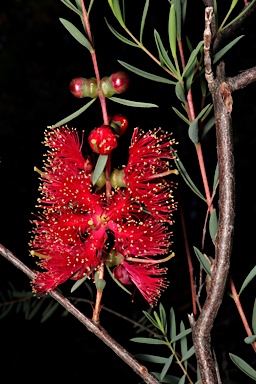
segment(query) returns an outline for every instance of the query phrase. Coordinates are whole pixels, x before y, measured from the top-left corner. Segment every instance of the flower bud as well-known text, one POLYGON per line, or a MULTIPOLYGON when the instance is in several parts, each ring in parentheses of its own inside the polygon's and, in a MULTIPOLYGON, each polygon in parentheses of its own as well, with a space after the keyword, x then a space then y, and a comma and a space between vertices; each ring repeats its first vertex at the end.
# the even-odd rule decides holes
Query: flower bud
POLYGON ((129 85, 129 78, 127 74, 121 71, 115 73, 110 76, 110 80, 115 91, 115 93, 122 93, 126 91, 129 85))
POLYGON ((113 132, 111 127, 107 125, 103 125, 103 126, 98 127, 91 131, 88 138, 89 142, 89 144, 94 152, 99 154, 102 155, 106 155, 110 154, 113 149, 117 147, 117 138, 115 134, 113 132))
POLYGON ((115 95, 115 91, 112 85, 112 83, 109 77, 106 76, 102 78, 100 82, 100 87, 104 97, 111 97, 114 93, 115 95))
POLYGON ((114 129, 116 133, 120 136, 122 136, 125 132, 128 126, 128 120, 125 116, 121 115, 114 115, 109 117, 110 123, 110 124, 114 129))
POLYGON ((127 285, 131 285, 132 283, 132 282, 129 276, 127 270, 122 266, 124 265, 120 264, 118 266, 114 268, 113 273, 115 279, 119 280, 122 284, 127 285))
POLYGON ((124 170, 122 169, 123 170, 114 169, 110 176, 110 183, 113 188, 117 188, 117 187, 121 188, 122 187, 126 187, 126 185, 124 181, 124 170))
POLYGON ((78 98, 88 97, 95 98, 98 96, 97 89, 97 82, 95 78, 93 78, 87 79, 82 77, 78 77, 73 79, 72 79, 70 83, 70 90, 73 95, 78 98))

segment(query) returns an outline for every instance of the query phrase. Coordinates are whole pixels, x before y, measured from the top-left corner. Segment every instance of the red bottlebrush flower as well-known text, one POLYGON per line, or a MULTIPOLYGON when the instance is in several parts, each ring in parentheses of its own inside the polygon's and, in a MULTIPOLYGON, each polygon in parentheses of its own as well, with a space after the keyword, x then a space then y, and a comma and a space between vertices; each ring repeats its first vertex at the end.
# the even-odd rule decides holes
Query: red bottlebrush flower
POLYGON ((89 135, 88 140, 91 147, 93 151, 101 155, 107 155, 111 153, 113 149, 117 147, 117 138, 115 134, 113 132, 110 126, 104 125, 94 129, 89 135))
MULTIPOLYGON (((33 222, 35 226, 30 244, 33 250, 31 254, 40 258, 38 265, 45 271, 37 273, 33 283, 34 290, 38 293, 49 292, 68 279, 78 280, 85 276, 92 276, 102 262, 108 263, 112 267, 116 266, 113 272, 115 277, 123 284, 135 284, 150 305, 154 305, 161 292, 167 285, 163 275, 167 269, 158 267, 159 263, 168 260, 170 255, 159 261, 158 256, 167 254, 171 245, 170 239, 171 233, 162 221, 167 218, 166 192, 170 193, 170 184, 163 182, 163 176, 171 172, 166 164, 167 160, 173 158, 173 154, 168 153, 171 144, 158 130, 144 135, 135 130, 132 141, 129 163, 121 172, 128 188, 123 183, 119 188, 115 188, 108 195, 92 186, 92 165, 89 158, 82 155, 81 146, 77 132, 66 127, 46 130, 44 144, 49 147, 45 164, 41 177, 39 207, 41 211, 33 222), (116 256, 113 261, 108 259, 111 252, 116 256), (150 188, 154 188, 155 200, 150 188), (152 158, 148 155, 152 149, 152 158)), ((97 144, 107 144, 103 134, 97 144)), ((98 127, 108 129, 114 135, 108 126, 98 127)))
POLYGON ((155 264, 147 264, 133 263, 127 262, 123 260, 120 265, 115 268, 113 272, 115 278, 119 280, 122 284, 131 284, 132 281, 141 293, 151 306, 155 306, 162 292, 168 285, 168 282, 160 275, 166 274, 166 268, 160 268, 155 264))
POLYGON ((129 152, 129 158, 127 166, 124 169, 124 181, 126 185, 135 199, 144 204, 149 213, 158 219, 172 223, 170 219, 171 214, 176 208, 176 204, 173 199, 171 187, 176 183, 166 181, 163 177, 178 171, 170 169, 171 161, 176 157, 172 148, 176 141, 171 140, 171 135, 159 129, 145 133, 135 128, 129 152))

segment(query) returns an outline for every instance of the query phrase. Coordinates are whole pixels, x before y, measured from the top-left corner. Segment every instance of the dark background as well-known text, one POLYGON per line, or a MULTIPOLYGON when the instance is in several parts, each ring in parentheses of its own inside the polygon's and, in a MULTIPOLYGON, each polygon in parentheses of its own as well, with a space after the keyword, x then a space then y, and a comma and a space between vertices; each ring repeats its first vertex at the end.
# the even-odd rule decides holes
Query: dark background
MULTIPOLYGON (((76 76, 90 77, 94 75, 90 56, 87 50, 71 37, 59 21, 59 17, 66 18, 80 28, 80 19, 60 1, 1 0, 0 9, 0 137, 1 223, 0 242, 31 268, 35 268, 35 260, 29 256, 30 222, 38 194, 38 178, 32 167, 42 167, 44 148, 42 144, 44 129, 65 117, 81 107, 85 101, 76 99, 69 93, 69 81, 76 76)), ((142 383, 141 378, 133 373, 114 353, 70 315, 63 317, 60 307, 45 323, 40 323, 41 313, 31 320, 25 320, 22 312, 14 305, 9 314, 0 321, 1 349, 1 374, 9 380, 23 379, 29 382, 56 382, 74 380, 98 383, 110 380, 114 383, 142 383)), ((254 186, 256 138, 255 132, 256 110, 256 88, 253 84, 234 94, 233 118, 236 183, 236 220, 231 272, 238 289, 251 269, 255 266, 255 226, 256 210, 254 186)), ((107 101, 109 114, 121 113, 128 117, 130 131, 122 139, 117 155, 119 165, 123 163, 133 127, 139 126, 146 130, 160 126, 164 129, 173 132, 178 143, 178 154, 197 186, 203 191, 195 150, 187 134, 187 127, 177 117, 171 107, 181 108, 175 96, 173 86, 155 83, 130 73, 131 85, 123 97, 132 100, 156 103, 160 107, 150 109, 126 107, 107 101)), ((120 32, 125 34, 114 19, 106 1, 96 1, 91 12, 91 23, 101 77, 123 69, 117 60, 122 60, 147 71, 162 76, 166 76, 142 51, 119 42, 106 27, 104 16, 120 32)), ((230 384, 252 382, 238 371, 227 356, 230 352, 238 355, 255 367, 256 363, 252 348, 242 341, 246 335, 232 299, 226 295, 216 321, 212 336, 224 382, 230 384)), ((169 264, 168 277, 171 283, 161 300, 167 311, 173 306, 178 321, 183 320, 188 328, 187 314, 192 312, 190 297, 189 278, 179 211, 175 215, 173 246, 176 256, 169 264)), ((246 36, 225 56, 227 76, 237 75, 240 71, 256 65, 255 24, 255 13, 232 38, 242 34, 246 36)), ((188 188, 180 177, 178 190, 184 211, 190 245, 200 247, 206 207, 188 188)), ((136 321, 148 307, 143 298, 137 294, 132 304, 129 296, 107 279, 107 286, 104 292, 103 305, 136 321)), ((151 350, 144 345, 133 344, 129 340, 136 335, 132 324, 103 310, 101 323, 113 337, 132 353, 153 353, 168 357, 168 351, 151 350)), ((143 44, 157 56, 152 30, 157 30, 168 47, 167 26, 169 7, 168 2, 151 1, 143 44)), ((30 291, 29 279, 2 257, 0 269, 2 302, 7 300, 10 281, 17 291, 30 291)), ((204 7, 199 0, 188 10, 185 31, 194 47, 202 39, 204 24, 204 7)), ((88 132, 102 122, 100 106, 97 100, 89 109, 68 125, 88 132)), ((216 163, 215 133, 213 128, 202 143, 210 186, 212 182, 216 163)), ((139 36, 139 24, 144 2, 130 1, 127 5, 127 24, 135 35, 139 36)), ((241 300, 250 324, 255 296, 255 281, 253 280, 243 294, 241 300)), ((78 307, 90 318, 92 312, 90 304, 79 302, 78 307)), ((90 298, 89 290, 80 287, 72 296, 90 298)), ((68 282, 60 288, 69 296, 72 283, 68 282)), ((219 3, 220 21, 228 10, 219 3)), ((210 241, 206 249, 210 256, 214 251, 210 241)), ((162 367, 152 366, 150 370, 159 371, 162 367)), ((193 256, 196 274, 199 266, 193 256)), ((237 9, 241 9, 243 1, 239 1, 237 9)), ((201 106, 196 102, 197 111, 201 106)))

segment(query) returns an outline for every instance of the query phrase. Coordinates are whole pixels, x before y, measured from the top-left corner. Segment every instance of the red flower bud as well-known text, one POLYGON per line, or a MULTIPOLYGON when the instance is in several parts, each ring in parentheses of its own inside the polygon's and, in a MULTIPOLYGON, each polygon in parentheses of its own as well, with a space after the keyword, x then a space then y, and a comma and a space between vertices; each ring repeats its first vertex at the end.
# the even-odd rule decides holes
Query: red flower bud
POLYGON ((110 124, 115 130, 118 135, 121 136, 124 134, 128 126, 128 120, 125 116, 121 115, 114 115, 109 117, 110 123, 110 124))
POLYGON ((117 147, 117 138, 115 134, 113 132, 110 126, 106 125, 103 125, 92 130, 88 137, 89 143, 93 151, 101 155, 108 155, 113 149, 117 147))
POLYGON ((115 279, 119 280, 122 284, 127 285, 131 285, 132 283, 131 279, 130 278, 126 269, 125 269, 121 264, 116 267, 115 267, 113 271, 113 276, 114 274, 115 279))
POLYGON ((93 78, 87 79, 82 77, 78 77, 71 80, 70 85, 70 90, 73 95, 78 98, 88 97, 95 98, 98 96, 97 89, 97 82, 95 78, 93 78))
POLYGON ((110 76, 110 80, 115 91, 115 93, 122 93, 126 91, 129 85, 129 78, 127 74, 121 71, 115 73, 110 76))

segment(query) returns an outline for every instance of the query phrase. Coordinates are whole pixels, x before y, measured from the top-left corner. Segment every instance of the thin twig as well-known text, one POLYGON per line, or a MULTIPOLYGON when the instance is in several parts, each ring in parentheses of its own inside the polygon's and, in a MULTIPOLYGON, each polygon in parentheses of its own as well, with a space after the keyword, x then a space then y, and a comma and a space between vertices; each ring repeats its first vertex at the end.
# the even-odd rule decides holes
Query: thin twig
MULTIPOLYGON (((148 371, 146 367, 139 364, 137 360, 130 354, 118 343, 107 333, 105 329, 98 324, 88 318, 83 314, 66 298, 62 294, 55 290, 49 293, 53 298, 57 301, 70 313, 80 321, 87 329, 89 331, 93 333, 115 352, 126 364, 132 368, 134 372, 138 374, 144 381, 145 383, 152 384, 159 384, 159 381, 152 375, 148 371)), ((35 278, 36 274, 22 262, 10 251, 0 244, 0 254, 6 258, 6 259, 23 272, 32 280, 35 278)))

